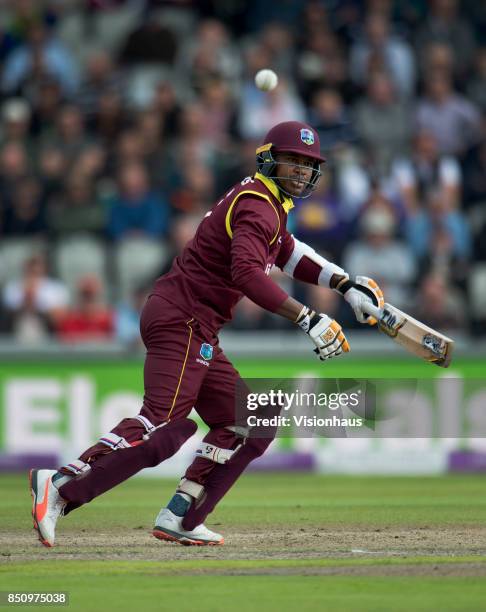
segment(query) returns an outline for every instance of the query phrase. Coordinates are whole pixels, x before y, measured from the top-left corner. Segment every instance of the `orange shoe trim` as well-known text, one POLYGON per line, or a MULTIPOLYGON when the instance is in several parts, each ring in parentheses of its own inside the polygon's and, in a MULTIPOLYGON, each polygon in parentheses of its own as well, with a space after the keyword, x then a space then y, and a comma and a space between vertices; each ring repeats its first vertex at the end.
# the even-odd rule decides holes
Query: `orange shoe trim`
POLYGON ((48 488, 51 480, 51 476, 47 480, 45 485, 43 501, 40 504, 36 503, 35 517, 38 522, 42 521, 47 511, 47 505, 48 499, 47 494, 48 488))
POLYGON ((191 539, 184 536, 184 539, 180 539, 176 537, 159 530, 153 530, 152 535, 158 539, 178 543, 185 546, 215 546, 224 544, 224 538, 219 542, 210 542, 199 540, 191 539))

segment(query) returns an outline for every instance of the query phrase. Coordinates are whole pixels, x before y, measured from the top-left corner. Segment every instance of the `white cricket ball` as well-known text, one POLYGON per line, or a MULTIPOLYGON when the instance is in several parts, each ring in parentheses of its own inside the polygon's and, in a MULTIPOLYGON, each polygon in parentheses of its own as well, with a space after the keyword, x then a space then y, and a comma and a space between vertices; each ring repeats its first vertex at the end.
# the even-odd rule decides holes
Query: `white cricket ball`
POLYGON ((273 70, 269 69, 261 69, 255 76, 255 83, 258 88, 263 91, 271 91, 276 87, 278 83, 278 79, 277 75, 273 70))

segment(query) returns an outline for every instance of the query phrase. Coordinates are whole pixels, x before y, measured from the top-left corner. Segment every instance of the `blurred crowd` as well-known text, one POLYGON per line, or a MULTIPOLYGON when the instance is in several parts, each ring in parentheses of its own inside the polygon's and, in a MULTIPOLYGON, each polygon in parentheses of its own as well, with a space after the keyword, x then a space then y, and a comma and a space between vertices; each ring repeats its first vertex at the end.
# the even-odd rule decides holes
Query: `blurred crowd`
MULTIPOLYGON (((27 344, 54 338, 67 342, 117 339, 132 345, 138 343, 138 314, 152 281, 166 270, 207 210, 234 183, 255 172, 255 148, 272 125, 290 119, 307 121, 318 130, 327 161, 321 182, 312 196, 297 203, 289 218, 289 230, 350 272, 374 277, 382 287, 387 300, 433 326, 477 334, 486 333, 486 4, 472 0, 284 0, 272 3, 255 0, 5 0, 0 7, 0 330, 27 344), (273 68, 279 75, 279 87, 267 94, 255 88, 253 77, 260 68, 273 68)), ((347 328, 356 323, 335 293, 290 282, 279 273, 274 277, 302 300, 338 318, 347 328)), ((288 323, 264 312, 247 300, 242 301, 233 324, 234 329, 278 328, 288 323)))

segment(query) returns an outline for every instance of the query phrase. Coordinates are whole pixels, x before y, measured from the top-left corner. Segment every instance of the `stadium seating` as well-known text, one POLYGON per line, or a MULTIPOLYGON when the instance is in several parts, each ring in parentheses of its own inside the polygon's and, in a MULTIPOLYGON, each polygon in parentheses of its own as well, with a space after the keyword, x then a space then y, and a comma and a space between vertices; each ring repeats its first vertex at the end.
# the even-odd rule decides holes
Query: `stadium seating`
POLYGON ((167 245, 160 241, 154 241, 143 238, 129 238, 119 243, 116 247, 114 258, 115 274, 118 281, 117 285, 121 294, 118 297, 124 300, 128 300, 134 290, 154 280, 161 272, 168 259, 169 251, 167 245))
POLYGON ((25 238, 14 238, 2 239, 0 246, 0 285, 9 280, 21 277, 24 264, 29 257, 40 252, 46 252, 46 244, 45 240, 37 239, 31 237, 25 238))
POLYGON ((75 294, 77 284, 80 278, 86 275, 96 275, 100 280, 104 289, 110 293, 108 282, 106 248, 103 241, 90 235, 81 234, 61 239, 54 248, 54 267, 59 277, 66 285, 69 289, 72 296, 75 294))

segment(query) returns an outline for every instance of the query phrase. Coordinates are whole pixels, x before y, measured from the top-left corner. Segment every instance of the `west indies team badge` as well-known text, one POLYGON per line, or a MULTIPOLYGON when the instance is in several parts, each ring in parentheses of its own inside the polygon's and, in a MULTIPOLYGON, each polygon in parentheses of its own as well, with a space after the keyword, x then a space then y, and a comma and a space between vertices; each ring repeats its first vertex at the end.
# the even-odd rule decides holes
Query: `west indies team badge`
POLYGON ((313 133, 310 129, 304 128, 300 130, 301 141, 308 145, 310 145, 314 144, 314 135, 313 133))
POLYGON ((213 348, 210 344, 204 343, 201 346, 200 351, 200 355, 207 361, 211 360, 213 355, 213 348))

